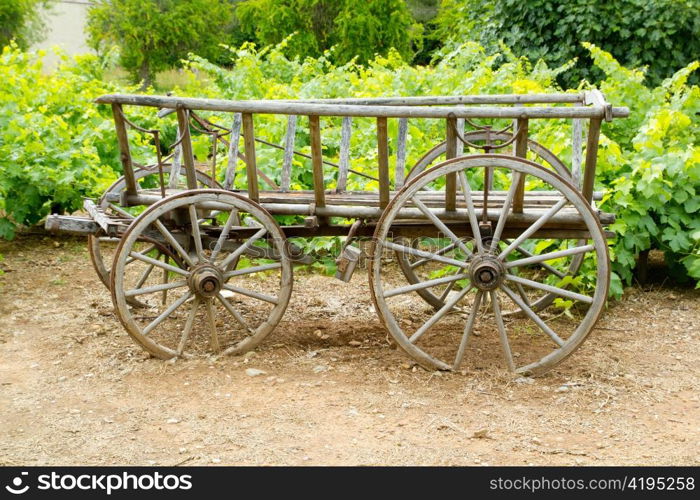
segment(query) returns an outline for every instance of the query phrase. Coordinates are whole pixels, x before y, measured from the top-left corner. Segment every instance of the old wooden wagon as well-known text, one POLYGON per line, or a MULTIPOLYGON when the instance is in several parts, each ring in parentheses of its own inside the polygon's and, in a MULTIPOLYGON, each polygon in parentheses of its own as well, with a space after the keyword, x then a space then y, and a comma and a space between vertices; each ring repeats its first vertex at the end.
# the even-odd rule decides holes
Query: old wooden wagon
POLYGON ((49 230, 88 233, 91 258, 100 280, 110 289, 116 314, 132 339, 158 358, 245 353, 254 348, 278 326, 291 296, 294 264, 310 262, 294 238, 345 236, 336 276, 348 281, 364 248, 375 312, 398 346, 426 368, 457 370, 466 358, 481 359, 488 347, 501 349, 508 369, 525 374, 541 374, 571 354, 592 330, 603 309, 609 286, 608 232, 603 229, 614 217, 595 208, 594 179, 601 122, 628 115, 627 108, 611 106, 597 90, 580 93, 267 101, 235 101, 135 95, 103 95, 96 102, 112 107, 124 175, 97 200, 86 200, 84 207, 89 217, 51 215, 45 224, 49 230), (571 137, 557 155, 529 136, 537 120, 571 121, 571 137), (445 138, 426 152, 408 151, 412 121, 437 121, 445 138), (166 148, 161 129, 139 127, 127 113, 136 106, 153 107, 161 122, 178 131, 174 141, 166 148), (358 169, 353 162, 353 134, 376 135, 376 169, 358 169), (275 141, 260 134, 259 116, 273 114, 286 121, 286 134, 275 141), (313 190, 294 189, 292 166, 304 168, 313 190), (138 165, 133 155, 136 133, 140 148, 152 147, 152 161, 138 165), (209 140, 209 153, 195 155, 193 138, 209 140), (364 182, 365 189, 346 190, 352 175, 364 182), (280 151, 272 170, 265 148, 280 151), (323 136, 334 125, 332 142, 323 136), (480 346, 469 349, 477 334, 480 346), (261 170, 261 157, 267 158, 268 166, 261 170))

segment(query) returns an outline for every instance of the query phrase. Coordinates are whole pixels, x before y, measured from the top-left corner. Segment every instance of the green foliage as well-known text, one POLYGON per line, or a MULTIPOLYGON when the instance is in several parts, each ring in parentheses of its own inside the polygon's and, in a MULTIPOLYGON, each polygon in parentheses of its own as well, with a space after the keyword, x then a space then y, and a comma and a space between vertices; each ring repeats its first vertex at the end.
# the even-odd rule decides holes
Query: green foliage
POLYGON ((407 60, 411 60, 414 49, 420 49, 422 27, 415 23, 405 3, 401 0, 368 0, 361 2, 346 0, 248 0, 238 4, 236 10, 241 30, 249 40, 264 45, 277 45, 294 32, 286 47, 285 53, 293 58, 318 57, 333 47, 331 59, 342 64, 356 57, 360 63, 368 63, 377 53, 384 55, 393 47, 407 60))
POLYGON ((87 31, 89 44, 101 53, 109 52, 114 45, 119 47, 120 55, 119 62, 131 74, 135 81, 144 81, 143 88, 150 85, 156 72, 180 65, 180 61, 193 51, 205 57, 215 58, 220 49, 219 42, 225 40, 233 18, 233 9, 229 0, 160 0, 154 1, 132 0, 96 0, 88 12, 87 31))
POLYGON ((53 0, 3 0, 0 3, 0 48, 8 45, 13 40, 20 47, 24 49, 28 48, 32 43, 38 41, 43 35, 46 28, 44 19, 42 18, 41 10, 49 8, 53 0))
POLYGON ((662 80, 689 63, 700 54, 700 2, 696 0, 620 0, 614 1, 562 0, 443 0, 437 21, 437 36, 454 39, 458 44, 467 39, 479 41, 491 50, 497 50, 499 41, 533 61, 542 59, 555 66, 578 57, 578 65, 565 75, 566 84, 575 85, 582 77, 594 81, 603 76, 600 72, 591 70, 591 60, 587 51, 581 46, 581 42, 590 42, 613 54, 622 64, 632 67, 648 66, 648 84, 658 85, 662 80))
POLYGON ((40 56, 22 52, 15 46, 7 46, 0 56, 0 238, 11 239, 18 224, 28 225, 36 223, 50 212, 74 211, 82 205, 82 196, 99 193, 116 177, 113 168, 117 165, 118 154, 113 139, 113 126, 110 122, 110 116, 91 102, 92 98, 115 89, 101 81, 101 73, 94 56, 83 56, 72 62, 64 61, 57 71, 49 75, 45 74, 40 56))

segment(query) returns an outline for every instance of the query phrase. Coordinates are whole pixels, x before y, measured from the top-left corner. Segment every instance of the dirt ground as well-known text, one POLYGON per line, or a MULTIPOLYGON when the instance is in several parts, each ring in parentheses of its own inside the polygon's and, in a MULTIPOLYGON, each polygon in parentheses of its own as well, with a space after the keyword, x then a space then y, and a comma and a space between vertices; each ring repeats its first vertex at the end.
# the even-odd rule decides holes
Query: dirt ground
POLYGON ((295 291, 283 322, 253 355, 223 359, 167 362, 153 359, 132 342, 113 314, 110 296, 94 275, 82 240, 35 236, 1 244, 0 320, 0 465, 200 465, 204 464, 371 465, 391 464, 476 465, 700 465, 700 411, 699 374, 700 292, 687 288, 671 288, 659 283, 629 290, 622 301, 611 304, 589 339, 574 355, 543 377, 528 380, 507 374, 499 352, 481 352, 487 366, 454 374, 427 371, 414 365, 402 352, 393 348, 372 309, 365 273, 357 272, 348 286, 332 278, 296 273, 295 291), (248 367, 266 372, 253 378, 245 373, 248 367))

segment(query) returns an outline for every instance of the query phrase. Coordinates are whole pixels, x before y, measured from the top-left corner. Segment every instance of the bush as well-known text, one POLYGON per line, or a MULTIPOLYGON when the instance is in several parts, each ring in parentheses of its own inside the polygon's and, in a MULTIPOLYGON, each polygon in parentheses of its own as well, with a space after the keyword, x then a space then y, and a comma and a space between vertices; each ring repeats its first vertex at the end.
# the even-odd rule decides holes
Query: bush
POLYGON ((0 4, 0 48, 9 45, 12 40, 20 47, 24 49, 28 48, 32 43, 40 40, 44 34, 46 28, 44 19, 41 14, 41 10, 49 8, 53 0, 3 0, 0 4))

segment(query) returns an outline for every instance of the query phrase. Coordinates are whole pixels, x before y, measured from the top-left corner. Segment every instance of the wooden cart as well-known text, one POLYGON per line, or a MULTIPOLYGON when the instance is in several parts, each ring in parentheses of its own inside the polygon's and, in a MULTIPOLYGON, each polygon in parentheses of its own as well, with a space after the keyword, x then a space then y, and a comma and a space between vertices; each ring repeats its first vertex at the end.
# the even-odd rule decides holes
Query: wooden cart
POLYGON ((594 179, 601 122, 628 116, 628 108, 610 106, 598 90, 580 93, 274 101, 235 101, 135 95, 104 95, 96 102, 112 106, 124 175, 97 200, 84 202, 89 217, 50 216, 45 224, 49 230, 88 233, 91 259, 100 279, 111 291, 116 314, 131 337, 153 355, 163 359, 216 354, 240 354, 255 347, 278 326, 291 296, 294 263, 308 263, 310 258, 290 238, 339 235, 346 237, 338 262, 338 277, 348 281, 364 248, 371 294, 380 320, 401 348, 426 368, 457 370, 466 358, 484 357, 483 349, 500 344, 508 369, 524 374, 542 374, 573 352, 592 330, 605 304, 610 278, 605 226, 614 218, 595 209, 594 179), (569 163, 528 137, 533 120, 572 120, 569 163), (406 159, 419 156, 407 148, 409 128, 414 120, 435 120, 444 125, 444 139, 411 166, 406 159), (135 106, 155 107, 161 120, 177 127, 176 141, 164 148, 162 130, 142 128, 127 117, 127 110, 135 106), (376 170, 354 169, 352 135, 376 132, 376 170), (256 135, 255 122, 261 114, 281 115, 287 120, 286 135, 275 142, 256 135), (139 131, 140 147, 149 146, 155 150, 151 164, 139 166, 133 158, 129 130, 139 131), (294 190, 291 173, 301 160, 311 163, 307 171, 314 190, 294 190), (206 137, 211 146, 206 164, 196 163, 192 138, 206 137), (281 150, 278 168, 258 168, 263 149, 281 150), (333 145, 323 143, 324 124, 336 123, 333 145), (348 177, 366 181, 366 190, 347 191, 348 177), (311 144, 307 154, 296 150, 296 142, 311 144), (480 347, 469 349, 470 338, 477 335, 480 347))

